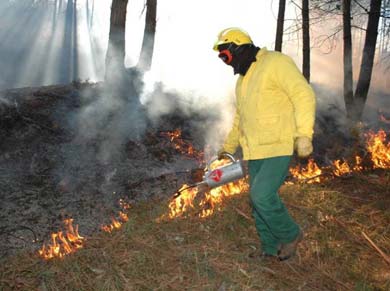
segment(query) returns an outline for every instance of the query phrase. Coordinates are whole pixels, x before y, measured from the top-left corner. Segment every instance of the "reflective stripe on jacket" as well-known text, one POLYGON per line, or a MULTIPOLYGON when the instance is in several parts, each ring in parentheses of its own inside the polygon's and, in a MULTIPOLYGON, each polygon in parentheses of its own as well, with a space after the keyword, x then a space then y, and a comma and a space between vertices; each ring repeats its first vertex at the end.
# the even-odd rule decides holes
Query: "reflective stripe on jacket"
POLYGON ((268 51, 263 47, 258 53, 255 61, 244 76, 238 78, 236 86, 236 111, 232 128, 225 141, 223 148, 226 152, 234 153, 240 144, 242 148, 244 160, 249 160, 288 155, 292 155, 294 148, 294 139, 299 136, 306 136, 312 139, 315 115, 315 93, 291 58, 279 52, 268 51))

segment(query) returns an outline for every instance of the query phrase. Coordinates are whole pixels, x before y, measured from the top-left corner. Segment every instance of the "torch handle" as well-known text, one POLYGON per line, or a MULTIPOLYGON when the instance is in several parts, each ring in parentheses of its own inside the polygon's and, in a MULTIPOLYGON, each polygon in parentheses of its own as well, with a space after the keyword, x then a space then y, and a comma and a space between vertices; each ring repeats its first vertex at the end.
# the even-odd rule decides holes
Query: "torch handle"
MULTIPOLYGON (((218 156, 215 156, 211 158, 207 165, 207 170, 210 171, 211 169, 211 164, 217 160, 218 160, 218 156)), ((237 161, 236 160, 233 155, 232 155, 228 153, 223 153, 223 155, 229 158, 233 163, 237 161)))

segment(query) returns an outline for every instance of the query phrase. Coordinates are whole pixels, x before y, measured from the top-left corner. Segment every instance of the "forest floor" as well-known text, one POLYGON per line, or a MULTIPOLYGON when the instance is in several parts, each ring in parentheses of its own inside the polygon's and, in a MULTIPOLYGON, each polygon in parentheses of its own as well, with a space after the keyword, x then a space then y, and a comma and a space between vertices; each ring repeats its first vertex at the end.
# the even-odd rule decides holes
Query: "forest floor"
POLYGON ((291 214, 301 226, 305 234, 296 257, 286 261, 252 259, 247 255, 260 247, 251 212, 247 190, 236 195, 223 197, 210 216, 200 217, 200 206, 196 205, 180 217, 169 218, 169 210, 172 194, 185 182, 190 183, 194 178, 192 170, 200 169, 199 161, 177 149, 170 135, 175 129, 181 128, 183 140, 191 142, 195 148, 203 148, 204 140, 194 138, 201 135, 202 128, 210 119, 196 112, 189 118, 173 114, 156 124, 150 125, 142 139, 125 141, 116 149, 123 154, 110 156, 110 162, 100 159, 102 141, 108 137, 101 134, 80 141, 76 125, 86 101, 79 97, 87 91, 93 95, 98 85, 77 85, 13 90, 5 92, 0 100, 1 123, 0 166, 0 290, 390 290, 390 170, 374 170, 355 172, 346 176, 326 178, 320 183, 288 183, 281 187, 280 194, 291 214), (62 228, 63 220, 72 217, 83 239, 82 247, 62 258, 44 259, 38 254, 38 249, 49 240, 51 234, 62 228), (108 232, 102 231, 102 225, 109 225, 111 217, 117 217, 120 210, 126 213, 128 221, 122 220, 121 226, 108 232), (190 119, 199 123, 186 123, 190 119))
POLYGON ((389 254, 390 246, 389 173, 380 173, 372 177, 367 174, 333 180, 326 183, 305 185, 283 185, 281 195, 292 215, 303 228, 305 235, 295 258, 282 262, 248 258, 249 253, 260 246, 251 214, 247 192, 223 200, 219 211, 206 219, 190 214, 184 218, 167 219, 169 199, 155 200, 139 204, 129 210, 129 221, 120 229, 111 233, 101 233, 88 237, 84 247, 77 252, 63 258, 46 261, 35 254, 23 253, 3 261, 0 267, 0 285, 2 290, 390 290, 390 263, 370 244, 365 235, 378 247, 389 254))
POLYGON ((134 134, 134 126, 126 124, 127 120, 133 121, 135 108, 127 108, 129 101, 110 96, 102 97, 102 84, 75 83, 71 85, 16 89, 0 92, 0 229, 0 258, 27 248, 37 250, 51 233, 58 230, 63 224, 64 219, 73 218, 85 235, 100 231, 101 226, 111 222, 111 218, 121 209, 120 201, 128 203, 160 196, 165 197, 176 191, 184 181, 191 181, 191 169, 199 168, 199 161, 180 153, 171 141, 171 135, 174 130, 181 129, 181 139, 201 148, 202 139, 194 140, 198 129, 193 122, 198 120, 199 124, 208 124, 200 114, 194 114, 190 124, 187 119, 180 115, 170 115, 168 119, 161 118, 157 125, 149 124, 139 139, 126 134, 134 134))

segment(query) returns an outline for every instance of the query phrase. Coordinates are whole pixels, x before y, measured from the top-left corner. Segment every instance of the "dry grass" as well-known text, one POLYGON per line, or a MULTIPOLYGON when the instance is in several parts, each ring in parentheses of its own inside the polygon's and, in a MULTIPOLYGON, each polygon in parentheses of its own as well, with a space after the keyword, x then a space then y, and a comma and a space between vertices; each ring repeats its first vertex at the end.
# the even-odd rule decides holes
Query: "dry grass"
POLYGON ((305 239, 299 248, 298 257, 286 262, 268 261, 247 258, 249 253, 260 246, 251 216, 248 195, 244 193, 226 200, 221 211, 206 219, 194 217, 156 222, 167 210, 167 201, 151 201, 131 209, 128 223, 121 229, 112 234, 102 233, 88 239, 85 247, 78 252, 60 260, 44 261, 35 255, 24 253, 0 263, 0 290, 390 290, 390 266, 362 235, 363 230, 380 249, 390 256, 390 206, 389 172, 374 176, 355 176, 347 179, 339 178, 326 183, 310 185, 286 185, 282 187, 281 194, 292 214, 305 230, 305 239))

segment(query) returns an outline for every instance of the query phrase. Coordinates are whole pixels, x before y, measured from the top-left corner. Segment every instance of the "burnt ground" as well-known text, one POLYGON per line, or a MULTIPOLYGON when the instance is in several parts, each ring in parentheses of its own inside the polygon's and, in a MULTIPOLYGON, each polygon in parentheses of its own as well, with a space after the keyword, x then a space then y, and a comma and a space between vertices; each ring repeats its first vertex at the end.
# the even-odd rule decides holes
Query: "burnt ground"
MULTIPOLYGON (((83 237, 101 231, 101 226, 109 223, 121 208, 119 204, 120 198, 132 205, 142 200, 153 202, 154 198, 169 197, 184 183, 190 183, 199 178, 200 159, 206 142, 203 138, 210 125, 219 120, 212 112, 217 110, 180 110, 172 94, 163 96, 176 111, 164 114, 149 120, 144 107, 129 101, 106 98, 107 92, 102 84, 74 83, 70 85, 16 89, 0 92, 0 258, 27 249, 37 250, 50 238, 50 234, 62 229, 64 218, 73 218, 83 237), (184 150, 190 144, 194 146, 196 153, 189 155, 176 148, 176 144, 167 133, 180 128, 184 150)), ((367 155, 359 132, 347 134, 334 121, 331 110, 325 110, 324 114, 318 115, 314 141, 316 150, 313 156, 321 165, 328 166, 335 158, 367 155)))
MULTIPOLYGON (((74 224, 78 224, 80 234, 84 236, 100 231, 101 225, 110 223, 110 219, 120 211, 119 199, 132 203, 157 197, 166 197, 173 194, 182 183, 191 181, 191 169, 199 168, 199 164, 195 157, 180 153, 166 132, 181 128, 184 142, 192 143, 196 150, 203 150, 203 139, 196 138, 210 119, 200 113, 192 113, 191 119, 180 113, 163 116, 152 122, 145 118, 145 126, 140 135, 128 135, 118 141, 111 134, 112 128, 99 127, 99 132, 88 136, 80 133, 80 127, 88 128, 79 117, 87 105, 93 104, 95 96, 102 94, 101 84, 79 84, 75 83, 71 85, 16 89, 0 92, 0 258, 13 254, 19 250, 40 248, 45 240, 49 239, 50 233, 59 231, 63 225, 63 219, 70 217, 74 219, 74 224)), ((116 112, 112 111, 94 122, 107 124, 111 122, 114 128, 124 119, 115 120, 116 112)), ((144 109, 140 107, 136 110, 138 115, 144 109)), ((127 130, 131 132, 134 127, 130 126, 127 130)), ((119 109, 118 114, 127 113, 119 109)), ((91 130, 98 128, 95 124, 91 130)))

